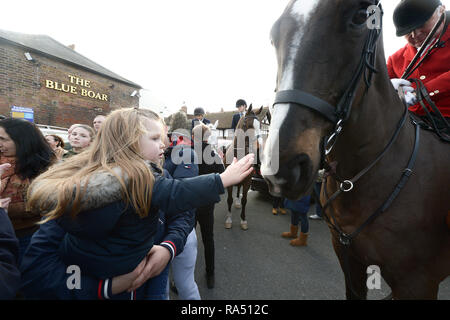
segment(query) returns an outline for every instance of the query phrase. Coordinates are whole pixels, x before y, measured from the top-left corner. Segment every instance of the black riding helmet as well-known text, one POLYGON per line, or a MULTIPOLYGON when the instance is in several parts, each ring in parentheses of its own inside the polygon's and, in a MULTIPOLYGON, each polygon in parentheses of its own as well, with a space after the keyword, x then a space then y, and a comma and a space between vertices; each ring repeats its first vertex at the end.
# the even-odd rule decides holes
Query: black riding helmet
POLYGON ((200 108, 195 108, 194 111, 194 116, 200 115, 204 115, 205 113, 204 109, 199 107, 200 108))
POLYGON ((438 6, 442 4, 440 0, 402 0, 397 6, 394 11, 393 18, 396 29, 396 34, 398 37, 403 36, 424 25, 430 18, 433 14, 435 10, 438 6))
POLYGON ((236 108, 238 108, 243 105, 245 105, 246 108, 247 106, 246 101, 242 99, 238 99, 240 100, 237 100, 236 104, 236 108))

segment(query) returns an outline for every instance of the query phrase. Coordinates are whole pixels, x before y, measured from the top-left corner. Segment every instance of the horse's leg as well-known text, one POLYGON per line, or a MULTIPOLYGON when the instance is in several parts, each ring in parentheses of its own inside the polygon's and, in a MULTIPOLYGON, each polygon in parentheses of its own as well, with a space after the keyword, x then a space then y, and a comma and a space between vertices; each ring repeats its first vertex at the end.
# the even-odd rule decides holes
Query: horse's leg
POLYGON ((232 216, 231 209, 233 202, 233 186, 229 187, 227 187, 227 192, 228 198, 227 196, 228 211, 226 214, 225 224, 225 228, 230 229, 232 226, 232 216))
POLYGON ((336 236, 332 236, 332 240, 335 251, 338 258, 345 277, 346 297, 347 300, 363 300, 367 299, 367 278, 366 267, 358 262, 357 260, 352 257, 351 252, 344 252, 352 249, 348 248, 345 248, 339 241, 336 236))
POLYGON ((348 256, 348 270, 345 275, 346 289, 346 300, 363 300, 367 299, 367 268, 354 259, 348 256))
POLYGON ((417 271, 410 271, 397 276, 401 281, 394 281, 394 283, 388 283, 392 290, 392 296, 394 300, 409 300, 413 299, 428 300, 432 299, 436 300, 438 296, 439 286, 439 282, 434 279, 429 279, 423 271, 424 270, 417 271))
POLYGON ((246 179, 243 184, 243 196, 241 202, 242 207, 241 214, 241 229, 246 230, 248 229, 248 224, 246 220, 246 216, 245 211, 246 207, 248 190, 249 190, 251 181, 252 180, 246 179))
POLYGON ((235 206, 237 209, 241 208, 241 202, 239 198, 240 194, 241 184, 240 184, 238 185, 237 186, 237 199, 235 201, 235 206))

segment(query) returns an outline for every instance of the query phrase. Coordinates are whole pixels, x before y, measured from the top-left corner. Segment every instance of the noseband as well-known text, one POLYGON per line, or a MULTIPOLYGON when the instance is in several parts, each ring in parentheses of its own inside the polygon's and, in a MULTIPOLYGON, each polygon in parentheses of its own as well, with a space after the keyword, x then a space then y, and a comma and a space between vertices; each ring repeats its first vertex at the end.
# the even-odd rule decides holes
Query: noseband
MULTIPOLYGON (((343 123, 349 118, 351 112, 351 108, 360 79, 363 75, 367 88, 370 88, 371 79, 374 72, 377 72, 375 68, 375 57, 377 42, 381 33, 381 25, 380 28, 374 28, 370 30, 365 42, 364 48, 357 68, 344 94, 339 101, 336 107, 326 101, 311 94, 298 89, 278 91, 275 98, 273 105, 284 103, 290 103, 311 109, 319 113, 326 119, 334 124, 334 130, 326 140, 325 147, 325 155, 329 154, 342 130, 343 123)), ((377 5, 383 16, 383 12, 380 1, 377 5)), ((369 17, 376 13, 374 9, 371 13, 367 12, 369 17)))

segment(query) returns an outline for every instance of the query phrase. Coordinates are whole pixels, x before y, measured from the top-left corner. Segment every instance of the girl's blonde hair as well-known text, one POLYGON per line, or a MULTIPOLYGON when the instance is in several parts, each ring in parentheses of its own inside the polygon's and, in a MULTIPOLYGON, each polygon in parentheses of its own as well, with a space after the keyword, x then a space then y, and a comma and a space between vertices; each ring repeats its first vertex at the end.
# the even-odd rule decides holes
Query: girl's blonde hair
POLYGON ((160 117, 152 111, 133 108, 114 110, 106 119, 90 148, 81 154, 68 158, 65 162, 51 167, 48 171, 37 177, 29 187, 27 206, 30 211, 45 213, 43 223, 59 217, 69 210, 72 216, 76 216, 80 212, 81 202, 90 177, 95 173, 101 171, 107 171, 116 177, 120 183, 123 198, 127 204, 132 206, 141 218, 147 216, 150 208, 154 177, 149 166, 141 155, 141 151, 139 143, 140 137, 148 131, 144 124, 145 119, 160 121, 160 117), (112 169, 119 167, 122 171, 122 176, 115 173, 112 169), (56 203, 47 200, 56 198, 56 203), (126 182, 123 177, 128 177, 126 182))

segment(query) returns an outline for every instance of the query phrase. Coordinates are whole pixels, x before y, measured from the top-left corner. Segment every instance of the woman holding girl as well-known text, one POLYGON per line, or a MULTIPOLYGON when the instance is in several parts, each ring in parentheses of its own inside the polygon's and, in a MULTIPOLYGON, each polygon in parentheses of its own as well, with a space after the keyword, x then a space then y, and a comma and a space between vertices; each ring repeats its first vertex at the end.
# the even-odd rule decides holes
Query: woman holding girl
POLYGON ((141 291, 135 292, 148 278, 149 274, 160 273, 177 253, 178 247, 169 241, 155 246, 154 239, 157 228, 158 210, 162 210, 169 217, 184 211, 208 204, 220 201, 220 194, 224 193, 224 187, 238 183, 251 172, 254 155, 250 155, 231 165, 224 173, 177 180, 164 178, 158 165, 164 154, 163 125, 158 115, 148 110, 131 108, 116 110, 108 116, 91 147, 84 152, 57 165, 34 181, 29 193, 29 207, 33 212, 37 211, 45 214, 45 219, 42 223, 55 220, 68 233, 64 236, 61 246, 62 259, 66 264, 79 266, 83 273, 104 279, 111 279, 112 286, 117 276, 130 273, 139 274, 131 283, 126 283, 122 289, 129 291, 127 298, 142 298, 146 293, 141 291))

